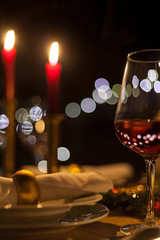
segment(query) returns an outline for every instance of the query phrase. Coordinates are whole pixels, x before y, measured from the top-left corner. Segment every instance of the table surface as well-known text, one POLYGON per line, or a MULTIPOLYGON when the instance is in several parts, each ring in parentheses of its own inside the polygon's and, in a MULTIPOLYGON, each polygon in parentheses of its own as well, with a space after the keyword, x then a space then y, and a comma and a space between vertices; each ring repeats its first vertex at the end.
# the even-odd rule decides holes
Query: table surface
POLYGON ((138 219, 124 216, 116 216, 111 214, 99 221, 81 226, 70 231, 68 231, 64 233, 56 234, 56 237, 54 237, 54 240, 102 240, 114 240, 123 238, 124 236, 125 235, 121 234, 119 230, 121 225, 123 225, 131 223, 138 223, 143 222, 138 219))
MULTIPOLYGON (((121 225, 123 225, 131 223, 139 223, 143 221, 135 218, 129 217, 128 217, 120 215, 119 216, 114 213, 110 212, 110 214, 102 219, 98 221, 88 224, 84 225, 62 232, 58 232, 50 234, 50 237, 47 232, 47 236, 35 237, 33 232, 32 238, 23 236, 23 240, 73 240, 112 240, 123 239, 124 235, 121 234, 119 230, 121 225)), ((9 238, 9 240, 13 240, 11 239, 9 238)), ((15 238, 18 240, 20 239, 15 238)))

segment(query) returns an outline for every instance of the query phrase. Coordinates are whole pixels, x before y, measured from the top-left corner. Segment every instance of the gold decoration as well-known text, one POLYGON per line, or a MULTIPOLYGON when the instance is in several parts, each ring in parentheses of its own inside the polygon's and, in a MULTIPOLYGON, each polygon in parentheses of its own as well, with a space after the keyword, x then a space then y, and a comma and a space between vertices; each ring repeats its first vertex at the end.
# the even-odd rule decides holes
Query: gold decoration
POLYGON ((20 205, 27 205, 38 204, 38 203, 40 199, 40 188, 35 176, 31 171, 25 170, 19 170, 21 171, 17 171, 12 177, 14 182, 16 186, 17 194, 17 204, 20 205))

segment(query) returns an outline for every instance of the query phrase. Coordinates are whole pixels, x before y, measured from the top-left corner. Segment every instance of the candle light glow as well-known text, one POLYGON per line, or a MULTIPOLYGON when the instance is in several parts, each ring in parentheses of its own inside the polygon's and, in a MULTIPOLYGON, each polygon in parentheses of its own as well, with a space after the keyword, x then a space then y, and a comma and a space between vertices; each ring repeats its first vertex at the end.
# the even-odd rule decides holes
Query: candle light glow
POLYGON ((4 47, 2 50, 2 55, 4 63, 5 84, 5 96, 7 101, 12 101, 15 97, 15 79, 14 75, 15 71, 14 67, 15 67, 16 49, 14 45, 15 43, 15 34, 13 30, 9 30, 6 35, 5 41, 4 43, 4 47))
POLYGON ((49 57, 49 61, 52 66, 56 65, 58 61, 58 42, 53 42, 50 49, 49 57))
POLYGON ((58 113, 59 109, 59 96, 60 80, 61 66, 59 62, 58 61, 58 44, 57 42, 53 42, 50 49, 49 58, 49 62, 47 62, 45 67, 46 69, 46 75, 48 94, 48 113, 50 116, 58 113))
POLYGON ((14 30, 9 30, 6 35, 5 41, 4 44, 4 49, 7 51, 11 51, 13 49, 15 40, 15 35, 14 30))

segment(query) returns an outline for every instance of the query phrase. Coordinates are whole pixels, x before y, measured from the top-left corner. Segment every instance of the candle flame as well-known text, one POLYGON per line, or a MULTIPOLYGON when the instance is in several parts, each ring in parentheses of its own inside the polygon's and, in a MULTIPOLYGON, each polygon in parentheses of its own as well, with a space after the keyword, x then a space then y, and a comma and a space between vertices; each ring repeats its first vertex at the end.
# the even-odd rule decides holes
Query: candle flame
POLYGON ((4 45, 4 49, 8 51, 12 50, 12 49, 14 46, 15 39, 15 35, 14 30, 9 30, 6 35, 4 45))
POLYGON ((58 42, 53 42, 50 49, 49 57, 49 61, 51 65, 55 65, 58 61, 58 42))

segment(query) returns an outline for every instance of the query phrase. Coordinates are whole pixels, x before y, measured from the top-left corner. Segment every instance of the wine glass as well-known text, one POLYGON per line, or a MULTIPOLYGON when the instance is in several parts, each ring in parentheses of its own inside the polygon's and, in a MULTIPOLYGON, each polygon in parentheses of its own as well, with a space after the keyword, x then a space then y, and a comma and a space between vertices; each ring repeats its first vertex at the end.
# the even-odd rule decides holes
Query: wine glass
POLYGON ((134 52, 128 54, 122 83, 121 92, 116 111, 114 123, 116 134, 121 142, 123 144, 130 149, 143 156, 146 164, 147 192, 147 214, 144 223, 133 225, 126 225, 121 227, 121 232, 128 235, 132 232, 145 227, 154 227, 158 225, 154 217, 154 199, 155 177, 155 163, 160 154, 160 49, 147 49, 134 52))

